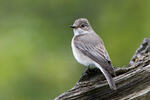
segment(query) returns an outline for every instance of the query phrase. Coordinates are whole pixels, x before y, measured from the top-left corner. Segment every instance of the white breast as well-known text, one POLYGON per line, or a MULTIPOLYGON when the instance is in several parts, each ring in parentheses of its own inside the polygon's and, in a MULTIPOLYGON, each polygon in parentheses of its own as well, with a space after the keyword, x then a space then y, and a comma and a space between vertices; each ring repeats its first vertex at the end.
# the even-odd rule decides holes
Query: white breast
POLYGON ((88 57, 86 56, 77 49, 74 44, 74 38, 73 36, 72 43, 72 48, 73 54, 75 58, 79 63, 84 65, 87 66, 94 64, 92 60, 88 57))

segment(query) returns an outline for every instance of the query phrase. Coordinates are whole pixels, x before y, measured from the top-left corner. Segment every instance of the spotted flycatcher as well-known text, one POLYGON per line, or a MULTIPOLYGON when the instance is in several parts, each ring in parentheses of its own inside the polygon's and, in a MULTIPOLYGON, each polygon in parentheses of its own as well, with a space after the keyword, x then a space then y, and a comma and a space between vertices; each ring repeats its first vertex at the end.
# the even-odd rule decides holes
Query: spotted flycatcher
POLYGON ((75 58, 79 63, 84 65, 87 66, 93 65, 101 70, 101 71, 104 75, 111 89, 116 90, 116 86, 114 81, 111 75, 115 75, 114 69, 110 58, 102 40, 96 33, 92 28, 87 19, 83 18, 78 18, 80 19, 75 20, 74 24, 70 27, 73 28, 74 34, 74 36, 72 40, 72 48, 73 54, 75 58))

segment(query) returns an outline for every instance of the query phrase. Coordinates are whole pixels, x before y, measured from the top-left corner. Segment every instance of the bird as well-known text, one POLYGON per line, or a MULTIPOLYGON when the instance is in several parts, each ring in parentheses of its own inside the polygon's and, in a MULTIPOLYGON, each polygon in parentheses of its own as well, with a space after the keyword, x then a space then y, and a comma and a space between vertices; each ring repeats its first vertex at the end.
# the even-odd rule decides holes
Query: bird
POLYGON ((104 75, 109 85, 110 89, 115 90, 116 90, 116 87, 115 82, 112 77, 112 75, 115 75, 114 67, 107 51, 104 45, 104 43, 100 36, 94 31, 89 22, 86 18, 79 18, 75 20, 74 24, 70 26, 73 29, 74 35, 71 42, 72 51, 75 58, 79 63, 85 66, 94 66, 99 69, 101 70, 101 71, 104 75))

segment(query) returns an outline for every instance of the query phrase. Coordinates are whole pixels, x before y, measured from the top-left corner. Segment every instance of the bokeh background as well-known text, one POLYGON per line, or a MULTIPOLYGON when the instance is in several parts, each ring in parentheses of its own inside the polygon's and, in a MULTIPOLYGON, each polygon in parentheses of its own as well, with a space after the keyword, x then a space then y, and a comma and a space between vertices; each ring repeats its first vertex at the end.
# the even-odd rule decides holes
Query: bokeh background
POLYGON ((85 68, 81 65, 76 62, 72 54, 70 43, 73 36, 73 31, 68 27, 73 23, 75 19, 82 17, 88 18, 95 31, 103 38, 106 47, 112 60, 114 66, 119 67, 123 66, 128 64, 133 55, 135 51, 139 46, 144 38, 149 36, 150 32, 150 1, 146 0, 142 1, 143 0, 0 0, 0 100, 51 100, 63 92, 73 87, 80 77, 85 68))

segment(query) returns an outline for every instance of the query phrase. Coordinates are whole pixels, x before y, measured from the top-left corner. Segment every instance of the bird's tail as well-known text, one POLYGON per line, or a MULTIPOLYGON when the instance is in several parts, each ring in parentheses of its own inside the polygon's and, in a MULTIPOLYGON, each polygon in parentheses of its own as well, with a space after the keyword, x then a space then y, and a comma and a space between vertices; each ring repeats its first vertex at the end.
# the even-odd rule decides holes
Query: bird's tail
POLYGON ((112 90, 116 90, 116 86, 114 81, 111 75, 112 74, 107 73, 109 72, 107 71, 102 67, 98 64, 96 62, 96 66, 101 70, 105 77, 109 85, 112 90))

